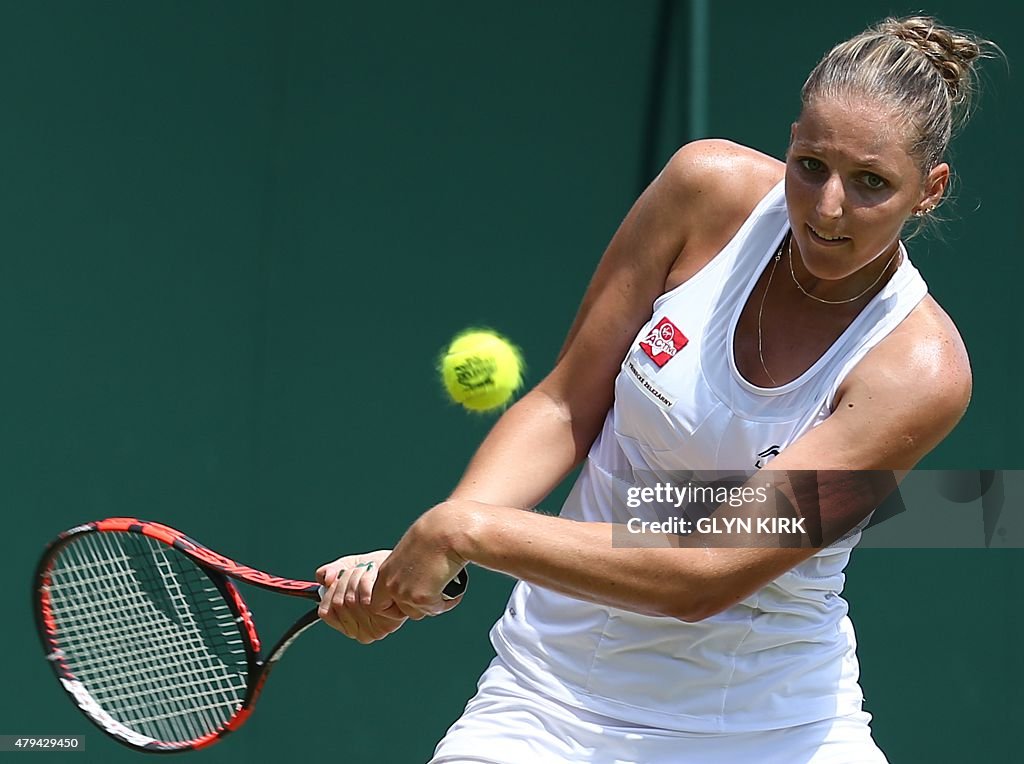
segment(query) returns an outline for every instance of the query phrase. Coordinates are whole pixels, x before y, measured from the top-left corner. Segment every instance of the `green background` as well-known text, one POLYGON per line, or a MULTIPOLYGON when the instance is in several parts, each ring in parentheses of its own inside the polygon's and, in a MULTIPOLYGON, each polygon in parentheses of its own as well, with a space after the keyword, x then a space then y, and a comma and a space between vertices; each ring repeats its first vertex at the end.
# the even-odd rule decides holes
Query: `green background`
MULTIPOLYGON (((436 352, 463 325, 491 324, 522 344, 534 383, 549 369, 597 259, 640 187, 689 135, 689 3, 678 3, 669 19, 656 2, 479 3, 462 0, 443 3, 253 2, 5 2, 0 5, 0 150, 3 154, 1 193, 0 338, 4 352, 0 498, 4 519, 4 676, 0 698, 2 734, 85 734, 89 750, 75 761, 120 761, 139 756, 106 740, 64 699, 41 655, 29 614, 30 574, 40 549, 56 532, 85 520, 127 514, 166 522, 242 562, 300 579, 342 553, 389 546, 417 514, 445 495, 491 422, 446 404, 432 368, 436 352)), ((848 586, 875 736, 892 761, 1014 761, 1013 730, 1024 709, 1019 594, 1024 575, 1018 551, 862 551, 854 555, 848 586)), ((952 153, 959 179, 941 238, 916 239, 911 254, 967 340, 975 373, 975 398, 964 421, 926 464, 946 468, 1021 468, 1021 410, 1014 392, 1021 375, 1021 242, 1022 7, 1016 2, 959 4, 943 0, 927 10, 998 40, 1010 61, 988 65, 981 108, 952 153)), ((247 729, 196 757, 209 761, 274 761, 296 756, 422 762, 466 701, 491 653, 486 635, 512 582, 478 569, 465 604, 445 617, 409 626, 382 643, 365 648, 321 627, 306 635, 281 664, 247 729)), ((745 0, 711 7, 706 130, 781 156, 804 77, 824 50, 886 14, 918 7, 878 2, 765 4, 745 0)), ((257 622, 269 639, 304 606, 270 596, 256 599, 257 622)))

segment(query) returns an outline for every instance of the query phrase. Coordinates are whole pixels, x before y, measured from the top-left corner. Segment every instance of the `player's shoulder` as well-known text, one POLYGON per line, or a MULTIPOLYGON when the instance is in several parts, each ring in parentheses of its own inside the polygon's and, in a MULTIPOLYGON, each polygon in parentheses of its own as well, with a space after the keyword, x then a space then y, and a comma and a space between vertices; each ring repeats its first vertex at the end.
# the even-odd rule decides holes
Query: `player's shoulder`
POLYGON ((859 363, 852 383, 865 386, 888 397, 897 398, 937 423, 946 422, 951 426, 961 417, 969 404, 972 388, 972 373, 965 343, 951 318, 932 297, 926 296, 897 327, 859 363))
POLYGON ((685 198, 688 203, 701 211, 703 221, 710 214, 714 219, 741 215, 745 218, 753 208, 784 176, 785 165, 777 159, 749 147, 723 139, 702 139, 686 144, 677 150, 666 165, 659 179, 677 195, 685 198))

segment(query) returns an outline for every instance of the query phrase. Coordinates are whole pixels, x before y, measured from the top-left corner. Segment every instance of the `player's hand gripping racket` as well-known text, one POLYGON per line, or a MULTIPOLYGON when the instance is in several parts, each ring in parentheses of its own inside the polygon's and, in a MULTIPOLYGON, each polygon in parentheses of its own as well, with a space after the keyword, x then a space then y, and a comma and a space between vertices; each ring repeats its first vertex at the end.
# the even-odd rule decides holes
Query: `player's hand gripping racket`
MULTIPOLYGON (((33 591, 34 611, 45 654, 69 696, 90 720, 121 743, 146 752, 192 751, 214 742, 246 721, 273 666, 297 637, 318 621, 316 608, 300 617, 264 656, 250 610, 229 577, 271 591, 318 602, 323 591, 318 583, 281 578, 240 564, 222 556, 169 527, 132 518, 113 518, 75 527, 63 533, 47 547, 38 566, 33 591)), ((464 593, 468 578, 464 570, 445 587, 443 597, 452 599, 464 593)))

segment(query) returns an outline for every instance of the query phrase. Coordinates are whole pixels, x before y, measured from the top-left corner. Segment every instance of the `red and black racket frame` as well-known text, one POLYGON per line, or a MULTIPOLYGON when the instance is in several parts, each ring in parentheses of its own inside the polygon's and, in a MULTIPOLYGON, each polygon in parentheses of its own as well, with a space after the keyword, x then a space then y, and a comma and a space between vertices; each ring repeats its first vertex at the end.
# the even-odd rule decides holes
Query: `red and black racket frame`
MULTIPOLYGON (((64 661, 55 638, 56 628, 49 597, 50 577, 55 556, 64 545, 84 534, 117 532, 138 534, 174 547, 203 569, 222 594, 236 621, 242 625, 249 677, 246 695, 238 712, 221 727, 195 740, 169 743, 156 742, 140 746, 109 730, 72 699, 78 709, 98 727, 132 749, 155 753, 172 753, 196 750, 211 744, 244 724, 253 709, 272 668, 296 638, 319 621, 317 607, 301 616, 279 639, 264 660, 259 657, 261 645, 251 612, 229 577, 273 592, 320 602, 322 589, 319 583, 278 577, 236 562, 215 552, 177 530, 159 523, 132 518, 116 517, 80 525, 63 532, 45 549, 35 574, 32 596, 36 623, 46 657, 59 679, 75 680, 73 673, 64 661)), ((449 600, 463 595, 468 583, 468 573, 464 569, 445 588, 442 596, 449 600)))
POLYGON ((320 584, 278 577, 238 563, 217 553, 174 529, 158 523, 131 518, 110 518, 81 525, 61 533, 46 549, 36 570, 33 591, 33 609, 44 652, 59 679, 77 679, 64 661, 55 638, 56 628, 49 597, 50 574, 55 556, 64 545, 84 534, 118 532, 139 534, 161 542, 176 549, 201 567, 221 592, 243 634, 249 674, 247 693, 238 712, 220 728, 196 740, 167 743, 158 742, 142 745, 131 742, 104 727, 77 703, 76 707, 103 731, 130 748, 147 752, 172 753, 201 749, 241 726, 251 713, 273 666, 297 637, 320 620, 315 608, 298 619, 282 636, 263 660, 259 658, 260 642, 251 612, 229 577, 274 592, 320 602, 320 584))

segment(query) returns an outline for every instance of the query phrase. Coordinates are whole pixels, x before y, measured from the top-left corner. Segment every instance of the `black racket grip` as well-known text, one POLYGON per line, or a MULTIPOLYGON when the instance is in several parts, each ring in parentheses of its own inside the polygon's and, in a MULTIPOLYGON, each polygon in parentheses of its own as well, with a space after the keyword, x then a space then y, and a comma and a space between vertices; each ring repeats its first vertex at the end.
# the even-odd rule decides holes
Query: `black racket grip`
POLYGON ((465 592, 468 585, 468 572, 464 567, 443 589, 441 595, 443 600, 449 601, 455 599, 460 596, 465 592))

